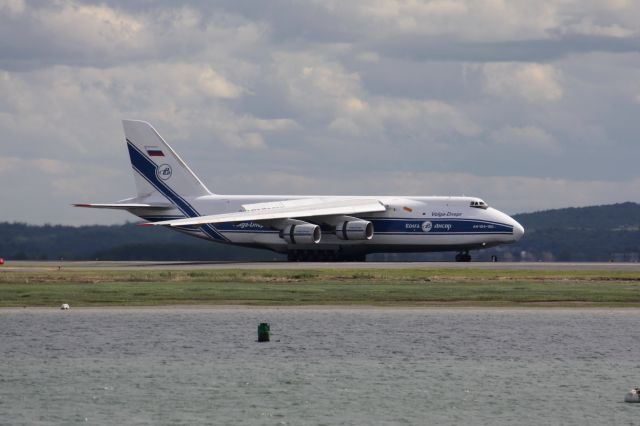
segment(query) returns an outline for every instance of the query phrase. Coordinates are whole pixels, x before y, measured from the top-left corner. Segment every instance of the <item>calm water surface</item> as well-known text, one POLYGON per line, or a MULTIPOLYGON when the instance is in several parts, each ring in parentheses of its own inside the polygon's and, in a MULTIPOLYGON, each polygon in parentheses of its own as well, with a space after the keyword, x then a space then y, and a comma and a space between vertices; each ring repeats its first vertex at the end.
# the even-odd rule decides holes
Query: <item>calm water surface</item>
POLYGON ((144 309, 0 310, 0 424, 15 425, 101 424, 232 425, 356 425, 379 424, 488 425, 540 424, 569 425, 640 425, 640 404, 622 403, 627 388, 640 383, 640 310, 330 309, 184 309, 144 309), (264 321, 271 323, 272 342, 256 343, 256 325, 264 321))

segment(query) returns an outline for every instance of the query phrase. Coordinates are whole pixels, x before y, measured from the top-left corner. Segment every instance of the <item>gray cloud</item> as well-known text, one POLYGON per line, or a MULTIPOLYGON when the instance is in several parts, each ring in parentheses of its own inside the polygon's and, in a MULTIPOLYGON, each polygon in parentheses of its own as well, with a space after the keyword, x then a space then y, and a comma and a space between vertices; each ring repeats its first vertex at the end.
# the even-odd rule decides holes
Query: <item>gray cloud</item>
POLYGON ((508 40, 496 42, 471 42, 443 36, 418 38, 412 35, 401 36, 363 44, 363 49, 380 52, 384 55, 419 61, 456 61, 479 62, 506 62, 510 61, 531 62, 545 62, 558 60, 571 55, 578 55, 596 52, 627 53, 640 51, 640 37, 635 36, 626 38, 608 36, 569 34, 552 35, 548 38, 523 40, 508 40))
POLYGON ((223 193, 430 194, 475 194, 510 212, 634 199, 638 181, 640 90, 638 45, 640 6, 626 2, 507 2, 440 0, 426 2, 356 1, 288 1, 152 2, 59 0, 52 2, 0 0, 0 180, 17 184, 0 188, 4 200, 1 220, 65 223, 123 222, 127 215, 69 209, 72 202, 117 200, 133 193, 132 179, 120 125, 122 117, 149 120, 213 190, 223 193))

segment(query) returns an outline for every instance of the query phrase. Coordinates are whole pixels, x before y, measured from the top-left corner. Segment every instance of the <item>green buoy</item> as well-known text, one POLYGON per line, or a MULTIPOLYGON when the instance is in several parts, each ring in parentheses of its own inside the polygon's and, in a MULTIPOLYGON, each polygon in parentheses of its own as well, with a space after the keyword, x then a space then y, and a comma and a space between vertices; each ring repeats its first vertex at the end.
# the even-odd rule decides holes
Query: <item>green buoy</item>
POLYGON ((269 342, 270 338, 270 327, 268 323, 260 323, 258 327, 258 342, 269 342))

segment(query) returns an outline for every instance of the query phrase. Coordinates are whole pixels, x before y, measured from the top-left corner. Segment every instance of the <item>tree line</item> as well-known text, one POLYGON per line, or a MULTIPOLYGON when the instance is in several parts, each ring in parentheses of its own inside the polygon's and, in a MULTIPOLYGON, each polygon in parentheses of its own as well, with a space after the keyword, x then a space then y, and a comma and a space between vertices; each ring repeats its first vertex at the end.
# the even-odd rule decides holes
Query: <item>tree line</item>
MULTIPOLYGON (((200 240, 161 227, 141 228, 132 223, 107 226, 89 226, 35 225, 0 222, 0 257, 15 260, 176 260, 192 261, 284 260, 284 256, 270 251, 218 244, 200 240)), ((575 208, 568 208, 513 215, 526 229, 525 237, 517 243, 485 250, 473 252, 474 260, 488 260, 494 255, 504 261, 640 261, 640 204, 628 202, 619 204, 575 208)), ((453 259, 452 253, 369 254, 369 260, 449 260, 453 259)))

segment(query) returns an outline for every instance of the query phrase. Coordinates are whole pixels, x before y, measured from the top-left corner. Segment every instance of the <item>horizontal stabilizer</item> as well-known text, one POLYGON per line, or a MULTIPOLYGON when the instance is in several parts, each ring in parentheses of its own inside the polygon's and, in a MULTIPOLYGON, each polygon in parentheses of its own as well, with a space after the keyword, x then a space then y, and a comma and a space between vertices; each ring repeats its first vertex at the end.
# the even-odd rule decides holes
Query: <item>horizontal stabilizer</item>
POLYGON ((150 209, 170 209, 174 207, 169 203, 161 204, 155 204, 133 203, 92 203, 90 204, 73 204, 74 207, 98 208, 107 209, 120 209, 124 210, 145 208, 150 209))
POLYGON ((340 215, 354 215, 364 213, 382 212, 386 210, 385 206, 377 199, 366 198, 362 199, 352 198, 317 198, 315 199, 302 199, 253 204, 242 206, 245 211, 174 220, 154 222, 153 225, 160 226, 189 226, 211 224, 230 222, 261 221, 283 219, 296 219, 340 215))

